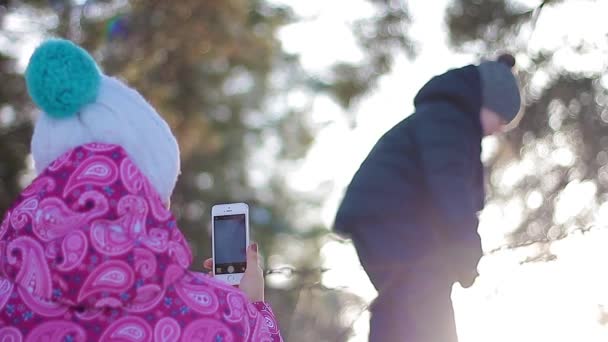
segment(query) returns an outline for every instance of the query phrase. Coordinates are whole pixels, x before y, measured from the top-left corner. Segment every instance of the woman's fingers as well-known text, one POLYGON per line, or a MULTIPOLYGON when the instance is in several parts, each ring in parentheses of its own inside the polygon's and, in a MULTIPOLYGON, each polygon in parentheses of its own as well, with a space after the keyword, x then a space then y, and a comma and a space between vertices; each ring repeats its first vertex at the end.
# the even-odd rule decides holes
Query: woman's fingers
POLYGON ((212 270, 213 266, 213 259, 211 258, 209 258, 204 261, 203 266, 205 269, 212 270))
POLYGON ((264 300, 264 279, 262 270, 260 266, 258 254, 258 247, 256 243, 254 243, 247 248, 247 268, 240 283, 240 288, 247 296, 251 302, 262 301, 264 300))
POLYGON ((247 250, 246 254, 247 262, 247 266, 259 266, 258 250, 258 246, 257 243, 252 243, 247 250))

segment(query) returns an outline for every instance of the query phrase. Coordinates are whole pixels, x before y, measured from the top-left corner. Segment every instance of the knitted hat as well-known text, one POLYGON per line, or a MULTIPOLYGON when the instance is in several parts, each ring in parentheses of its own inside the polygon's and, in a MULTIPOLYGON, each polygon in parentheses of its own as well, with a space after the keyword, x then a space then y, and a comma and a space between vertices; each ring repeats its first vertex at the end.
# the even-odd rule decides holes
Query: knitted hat
POLYGON ((511 69, 515 64, 515 58, 511 55, 505 54, 498 57, 497 61, 487 61, 480 63, 477 67, 480 73, 482 94, 482 106, 483 106, 499 114, 507 122, 511 122, 516 116, 520 110, 521 102, 519 87, 516 78, 511 69))
POLYGON ((136 91, 130 88, 118 79, 104 75, 90 55, 83 49, 68 40, 54 39, 42 43, 34 52, 30 59, 25 75, 28 92, 36 104, 42 111, 35 124, 31 147, 37 173, 41 173, 50 163, 73 148, 89 143, 102 143, 119 145, 124 148, 137 166, 147 177, 160 196, 163 202, 167 203, 176 183, 180 168, 179 151, 177 143, 168 125, 148 102, 136 91))

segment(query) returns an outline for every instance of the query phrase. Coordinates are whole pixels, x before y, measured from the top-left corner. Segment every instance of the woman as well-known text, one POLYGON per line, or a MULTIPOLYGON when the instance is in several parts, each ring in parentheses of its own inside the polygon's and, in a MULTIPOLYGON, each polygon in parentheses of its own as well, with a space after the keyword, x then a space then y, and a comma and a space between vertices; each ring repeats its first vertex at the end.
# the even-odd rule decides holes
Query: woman
POLYGON ((239 289, 224 284, 206 275, 188 271, 192 261, 191 251, 167 206, 179 172, 179 152, 177 144, 167 124, 139 94, 116 79, 103 75, 94 61, 83 49, 64 39, 44 42, 34 53, 26 71, 26 81, 30 95, 43 112, 37 120, 32 141, 32 152, 38 176, 21 194, 5 215, 0 227, 0 340, 33 341, 282 341, 274 315, 264 300, 262 271, 257 263, 257 245, 250 246, 247 251, 248 267, 239 289))

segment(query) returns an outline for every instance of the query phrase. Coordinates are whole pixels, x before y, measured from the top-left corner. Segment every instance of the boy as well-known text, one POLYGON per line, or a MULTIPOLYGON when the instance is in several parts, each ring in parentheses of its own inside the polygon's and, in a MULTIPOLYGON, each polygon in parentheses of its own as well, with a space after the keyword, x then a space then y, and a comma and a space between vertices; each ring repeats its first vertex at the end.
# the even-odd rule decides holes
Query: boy
POLYGON ((335 230, 352 238, 362 264, 379 294, 371 307, 370 341, 451 342, 457 340, 450 296, 452 284, 458 280, 463 287, 469 287, 477 275, 476 266, 482 254, 480 239, 477 233, 478 213, 484 206, 483 167, 480 157, 482 137, 500 133, 516 118, 521 106, 520 92, 515 76, 510 69, 516 64, 512 55, 502 55, 495 61, 489 61, 452 70, 431 79, 414 98, 415 112, 392 128, 378 141, 353 178, 340 205, 335 221, 335 230))

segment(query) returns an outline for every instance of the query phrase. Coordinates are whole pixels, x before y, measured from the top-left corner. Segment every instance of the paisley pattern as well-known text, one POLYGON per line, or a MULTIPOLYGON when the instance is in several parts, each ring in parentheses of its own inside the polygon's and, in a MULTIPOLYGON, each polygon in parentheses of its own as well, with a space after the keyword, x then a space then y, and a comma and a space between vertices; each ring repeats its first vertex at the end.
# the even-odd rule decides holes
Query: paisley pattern
POLYGON ((72 191, 82 185, 88 185, 107 186, 113 183, 119 175, 112 160, 104 156, 94 156, 83 161, 72 173, 67 183, 64 188, 64 196, 72 191))
POLYGON ((34 232, 39 239, 46 241, 51 241, 62 237, 70 231, 76 228, 80 228, 88 223, 91 219, 105 214, 108 209, 107 200, 98 192, 90 191, 82 194, 75 205, 77 207, 90 205, 92 209, 85 212, 78 212, 70 209, 64 201, 57 197, 46 198, 40 202, 35 211, 35 217, 33 223, 33 228, 34 232))
POLYGON ((38 325, 27 335, 25 340, 26 342, 51 341, 65 341, 67 340, 77 342, 87 342, 86 336, 87 337, 85 330, 79 325, 69 321, 57 320, 59 321, 49 321, 38 325))
POLYGON ((101 264, 88 276, 81 288, 78 297, 78 302, 82 302, 86 298, 96 293, 102 292, 107 293, 113 292, 119 294, 127 290, 133 285, 135 276, 131 267, 123 261, 117 261, 113 260, 101 264))
POLYGON ((217 320, 207 318, 203 318, 192 322, 184 329, 182 341, 189 341, 214 342, 216 341, 233 342, 235 337, 231 332, 228 326, 217 320))
MULTIPOLYGON (((5 306, 11 295, 13 291, 13 283, 7 279, 5 277, 4 279, 0 279, 0 310, 4 309, 5 306)), ((1 338, 0 341, 1 342, 1 338)))
POLYGON ((165 296, 165 290, 158 285, 150 284, 139 287, 136 291, 137 292, 136 296, 130 304, 125 307, 126 312, 139 312, 139 313, 148 311, 152 309, 158 305, 165 296))
POLYGON ((23 336, 19 330, 17 328, 13 327, 2 327, 4 328, 0 328, 0 342, 22 342, 23 340, 23 336))
POLYGON ((154 331, 154 340, 161 342, 174 342, 178 341, 181 333, 181 329, 179 324, 176 320, 169 317, 166 317, 159 320, 156 324, 154 331))
POLYGON ((53 172, 58 170, 60 169, 68 163, 70 163, 73 158, 72 157, 72 152, 75 150, 71 150, 66 153, 55 160, 48 166, 48 170, 53 172))
POLYGON ((54 190, 56 185, 55 180, 51 177, 39 177, 34 180, 29 186, 24 189, 21 195, 24 196, 30 196, 36 194, 40 192, 46 192, 54 190))
POLYGON ((62 243, 62 251, 64 256, 63 263, 57 265, 58 270, 65 272, 72 270, 81 264, 88 250, 88 240, 85 234, 80 230, 74 230, 67 234, 62 243))
POLYGON ((29 293, 40 298, 50 298, 52 287, 50 271, 45 259, 44 252, 42 245, 36 240, 26 236, 22 236, 15 239, 9 243, 6 249, 6 258, 9 265, 20 264, 19 270, 15 277, 15 282, 23 287, 29 293))
POLYGON ((0 224, 0 239, 2 239, 3 238, 5 233, 8 231, 10 222, 11 212, 9 211, 7 211, 4 216, 3 220, 0 224))
POLYGON ((193 261, 191 251, 175 220, 147 179, 119 146, 93 143, 73 149, 56 160, 24 190, 13 206, 6 212, 0 226, 0 342, 37 341, 282 341, 276 320, 269 306, 264 302, 249 303, 241 291, 216 281, 207 275, 187 271, 193 261))
POLYGON ((154 217, 159 220, 166 220, 170 218, 170 213, 165 207, 160 200, 157 193, 153 189, 150 184, 136 166, 130 159, 123 159, 120 165, 120 176, 128 191, 132 193, 136 193, 143 190, 146 196, 155 199, 149 202, 151 211, 154 217))
POLYGON ((34 216, 34 212, 37 210, 39 202, 37 198, 33 197, 29 197, 19 203, 11 212, 10 219, 10 223, 14 229, 20 229, 25 228, 26 224, 31 223, 34 216))
POLYGON ((124 317, 116 321, 107 328, 99 341, 103 341, 130 342, 130 341, 145 342, 152 340, 152 329, 148 323, 143 319, 136 316, 124 317))

